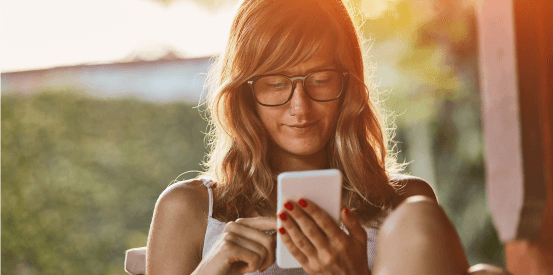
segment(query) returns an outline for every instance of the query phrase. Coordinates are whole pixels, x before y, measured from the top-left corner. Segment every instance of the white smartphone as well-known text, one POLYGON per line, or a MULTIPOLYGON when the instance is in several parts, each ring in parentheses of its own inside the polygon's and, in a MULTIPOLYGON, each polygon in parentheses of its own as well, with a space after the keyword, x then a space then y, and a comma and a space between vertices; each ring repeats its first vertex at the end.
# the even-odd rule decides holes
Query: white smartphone
MULTIPOLYGON (((284 202, 291 200, 297 202, 301 197, 312 201, 324 210, 339 224, 340 218, 340 209, 342 182, 342 176, 339 170, 335 169, 328 169, 324 170, 317 170, 281 173, 278 177, 278 198, 277 211, 282 211, 284 202)), ((279 234, 277 234, 276 261, 279 268, 297 268, 302 266, 299 263, 288 250, 282 241, 279 234)), ((277 228, 281 228, 281 221, 277 218, 277 228)))

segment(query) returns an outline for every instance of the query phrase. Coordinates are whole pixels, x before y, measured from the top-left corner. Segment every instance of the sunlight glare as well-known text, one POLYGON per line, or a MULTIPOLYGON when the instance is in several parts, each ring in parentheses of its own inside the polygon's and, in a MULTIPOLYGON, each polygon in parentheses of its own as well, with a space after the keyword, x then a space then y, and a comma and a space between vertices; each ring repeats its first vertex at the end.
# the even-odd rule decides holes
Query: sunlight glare
POLYGON ((367 19, 373 19, 377 18, 392 5, 397 1, 395 0, 363 0, 361 4, 361 9, 364 15, 367 19))
POLYGON ((1 55, 2 61, 2 72, 45 68, 49 67, 90 63, 107 63, 120 61, 130 54, 145 50, 150 51, 160 48, 176 50, 179 56, 188 57, 205 56, 220 53, 224 48, 234 13, 234 5, 227 5, 214 12, 187 1, 176 2, 166 7, 154 1, 146 0, 84 0, 80 1, 66 0, 43 1, 39 0, 4 1, 0 20, 2 27, 3 47, 1 55))

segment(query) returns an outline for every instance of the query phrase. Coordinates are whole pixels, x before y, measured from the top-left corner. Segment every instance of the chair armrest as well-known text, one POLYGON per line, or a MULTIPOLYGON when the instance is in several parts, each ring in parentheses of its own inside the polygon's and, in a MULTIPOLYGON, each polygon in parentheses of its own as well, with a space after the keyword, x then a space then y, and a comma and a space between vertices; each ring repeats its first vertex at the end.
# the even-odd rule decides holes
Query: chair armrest
POLYGON ((147 247, 142 247, 140 248, 136 248, 130 249, 126 251, 125 262, 125 271, 133 275, 139 275, 146 274, 146 255, 147 247))
POLYGON ((470 267, 467 272, 466 274, 469 275, 510 275, 510 273, 506 271, 506 270, 493 265, 480 263, 470 267))

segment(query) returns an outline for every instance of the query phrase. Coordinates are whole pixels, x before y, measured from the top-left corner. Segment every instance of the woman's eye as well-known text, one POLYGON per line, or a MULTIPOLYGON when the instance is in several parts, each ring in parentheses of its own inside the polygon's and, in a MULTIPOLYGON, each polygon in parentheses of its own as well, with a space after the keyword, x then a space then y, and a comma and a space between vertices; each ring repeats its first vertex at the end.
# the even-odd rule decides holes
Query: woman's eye
POLYGON ((327 83, 331 80, 329 79, 316 79, 311 82, 314 84, 319 85, 327 83))
POLYGON ((284 82, 280 82, 276 83, 268 83, 267 85, 271 88, 282 88, 286 85, 285 84, 284 82))

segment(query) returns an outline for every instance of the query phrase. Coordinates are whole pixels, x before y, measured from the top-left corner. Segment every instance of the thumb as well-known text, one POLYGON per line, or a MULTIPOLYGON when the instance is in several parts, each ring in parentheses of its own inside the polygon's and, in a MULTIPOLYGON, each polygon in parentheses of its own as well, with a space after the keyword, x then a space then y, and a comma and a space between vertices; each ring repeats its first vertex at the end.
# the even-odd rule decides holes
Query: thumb
POLYGON ((365 230, 362 226, 356 214, 351 211, 349 211, 349 209, 344 207, 341 212, 341 220, 351 236, 359 242, 363 244, 367 244, 367 234, 365 230))

